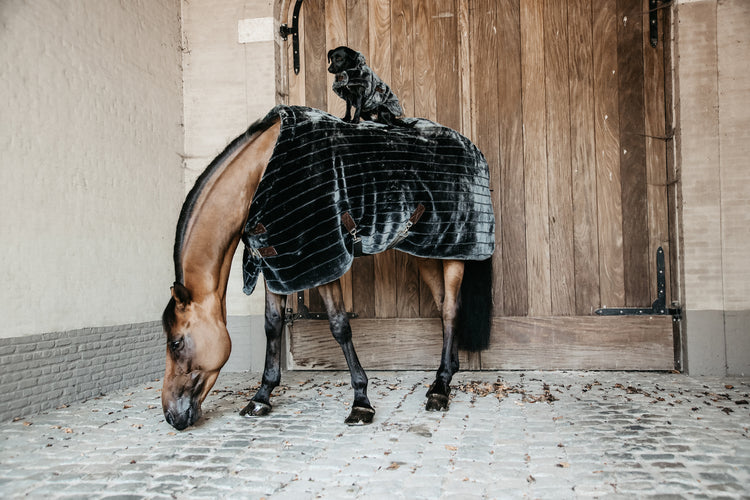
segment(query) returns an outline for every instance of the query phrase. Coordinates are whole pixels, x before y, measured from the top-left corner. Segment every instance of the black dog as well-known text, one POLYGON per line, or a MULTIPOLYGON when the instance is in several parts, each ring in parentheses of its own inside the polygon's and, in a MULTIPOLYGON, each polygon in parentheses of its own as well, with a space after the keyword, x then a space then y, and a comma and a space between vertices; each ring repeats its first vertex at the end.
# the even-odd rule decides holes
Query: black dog
POLYGON ((327 70, 336 76, 333 85, 334 92, 346 101, 346 111, 343 121, 358 123, 361 117, 368 120, 375 121, 388 125, 410 126, 397 118, 404 114, 397 97, 385 83, 368 67, 362 54, 345 46, 341 46, 328 52, 328 60, 330 64, 327 70), (356 108, 352 118, 351 111, 352 107, 356 108))

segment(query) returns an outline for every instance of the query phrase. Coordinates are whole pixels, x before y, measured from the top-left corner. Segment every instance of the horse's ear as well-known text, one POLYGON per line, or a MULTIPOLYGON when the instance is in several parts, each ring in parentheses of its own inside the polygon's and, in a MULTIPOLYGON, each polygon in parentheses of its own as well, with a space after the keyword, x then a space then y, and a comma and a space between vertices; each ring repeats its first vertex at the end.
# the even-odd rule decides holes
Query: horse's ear
POLYGON ((181 307, 187 306, 191 301, 191 295, 188 289, 183 285, 181 283, 175 282, 171 290, 172 296, 175 300, 177 305, 181 307))

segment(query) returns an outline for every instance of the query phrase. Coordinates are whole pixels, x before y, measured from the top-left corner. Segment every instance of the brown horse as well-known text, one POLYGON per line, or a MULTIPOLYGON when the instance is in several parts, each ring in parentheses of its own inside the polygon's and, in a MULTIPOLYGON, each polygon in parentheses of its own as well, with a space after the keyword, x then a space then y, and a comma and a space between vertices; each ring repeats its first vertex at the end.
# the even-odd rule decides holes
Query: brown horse
MULTIPOLYGON (((178 224, 174 252, 176 281, 171 289, 172 297, 163 314, 163 323, 167 338, 166 365, 162 394, 163 412, 168 423, 180 431, 193 424, 201 417, 201 404, 209 393, 230 353, 231 343, 226 324, 226 290, 232 259, 239 242, 252 200, 274 150, 281 129, 278 117, 274 120, 260 121, 230 144, 209 166, 199 178, 184 203, 178 224)), ((489 331, 490 291, 488 262, 424 259, 417 260, 421 276, 426 282, 442 315, 443 327, 443 344, 441 362, 435 381, 428 391, 426 409, 431 410, 447 409, 451 378, 458 369, 458 344, 454 340, 458 334, 466 338, 473 335, 483 338, 473 345, 486 346, 489 331), (462 324, 468 332, 461 333, 462 324)), ((340 282, 334 281, 318 288, 326 306, 332 333, 342 349, 351 373, 351 383, 354 390, 354 404, 345 422, 349 424, 371 423, 375 412, 367 396, 367 377, 358 360, 352 341, 352 332, 344 306, 340 282)), ((273 293, 266 286, 265 303, 266 361, 260 389, 239 414, 247 416, 267 415, 271 409, 270 394, 280 381, 281 336, 284 323, 286 296, 273 293)))

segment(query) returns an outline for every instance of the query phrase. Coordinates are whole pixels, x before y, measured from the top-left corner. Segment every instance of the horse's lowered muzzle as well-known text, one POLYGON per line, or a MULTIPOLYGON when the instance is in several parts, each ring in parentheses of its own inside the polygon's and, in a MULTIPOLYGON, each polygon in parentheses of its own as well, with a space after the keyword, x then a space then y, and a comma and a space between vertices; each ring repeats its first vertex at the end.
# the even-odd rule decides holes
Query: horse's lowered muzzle
POLYGON ((170 404, 164 408, 164 415, 167 422, 177 430, 183 430, 192 425, 200 419, 202 413, 199 405, 193 402, 191 398, 187 397, 183 397, 176 400, 174 404, 170 404))

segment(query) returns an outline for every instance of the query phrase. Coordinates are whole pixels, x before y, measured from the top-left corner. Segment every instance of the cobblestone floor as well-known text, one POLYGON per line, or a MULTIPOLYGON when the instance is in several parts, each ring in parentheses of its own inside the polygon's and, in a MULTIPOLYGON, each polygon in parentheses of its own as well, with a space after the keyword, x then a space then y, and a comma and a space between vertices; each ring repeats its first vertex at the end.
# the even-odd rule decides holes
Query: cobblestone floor
POLYGON ((750 498, 750 378, 696 378, 675 374, 604 372, 464 372, 457 374, 449 412, 428 413, 423 409, 424 394, 433 374, 422 372, 370 372, 370 397, 378 412, 371 426, 349 427, 343 424, 352 395, 346 372, 287 372, 275 394, 273 414, 252 420, 238 415, 259 379, 259 374, 223 374, 204 405, 205 416, 196 427, 177 433, 162 420, 158 381, 0 425, 0 498, 257 498, 301 500, 311 498, 435 499, 440 498, 750 498))

